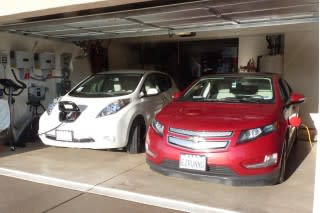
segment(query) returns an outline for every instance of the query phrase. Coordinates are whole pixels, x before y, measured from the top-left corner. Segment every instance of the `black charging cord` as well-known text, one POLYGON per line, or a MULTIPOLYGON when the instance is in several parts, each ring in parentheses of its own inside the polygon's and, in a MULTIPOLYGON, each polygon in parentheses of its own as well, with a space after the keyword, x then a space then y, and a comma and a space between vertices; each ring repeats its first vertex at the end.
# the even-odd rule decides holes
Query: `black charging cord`
POLYGON ((42 133, 38 133, 38 136, 42 135, 57 129, 58 128, 64 124, 62 121, 59 125, 49 130, 42 133))
POLYGON ((16 81, 17 82, 21 85, 19 85, 20 87, 20 91, 18 93, 14 93, 11 95, 16 96, 17 96, 21 94, 27 86, 26 84, 18 79, 13 69, 11 69, 11 71, 16 81))

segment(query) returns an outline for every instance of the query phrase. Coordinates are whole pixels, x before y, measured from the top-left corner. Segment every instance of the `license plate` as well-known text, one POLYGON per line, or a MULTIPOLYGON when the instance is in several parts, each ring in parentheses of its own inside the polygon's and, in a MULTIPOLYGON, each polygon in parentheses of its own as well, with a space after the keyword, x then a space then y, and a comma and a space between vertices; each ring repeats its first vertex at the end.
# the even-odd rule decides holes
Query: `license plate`
POLYGON ((196 170, 201 171, 205 171, 206 169, 206 156, 198 155, 181 154, 180 157, 179 164, 179 168, 186 169, 196 170))
POLYGON ((61 141, 73 141, 73 133, 72 131, 56 130, 56 140, 61 141))

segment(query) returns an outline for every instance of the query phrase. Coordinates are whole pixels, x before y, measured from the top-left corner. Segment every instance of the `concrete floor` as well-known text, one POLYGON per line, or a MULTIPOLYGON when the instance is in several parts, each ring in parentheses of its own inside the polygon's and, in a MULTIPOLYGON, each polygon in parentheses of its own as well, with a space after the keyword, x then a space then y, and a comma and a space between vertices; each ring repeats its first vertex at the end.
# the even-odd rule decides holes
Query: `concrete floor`
POLYGON ((288 212, 312 212, 314 184, 315 149, 310 150, 309 144, 305 141, 299 141, 293 149, 289 159, 287 173, 287 179, 282 185, 254 187, 237 187, 173 177, 167 177, 150 170, 146 164, 144 154, 132 155, 122 152, 87 150, 63 148, 45 147, 38 144, 28 144, 27 148, 19 149, 16 153, 4 150, 0 153, 0 174, 32 181, 95 194, 104 195, 147 204, 189 212, 253 212, 257 213, 280 212, 284 213, 288 212))
POLYGON ((137 213, 147 213, 151 212, 156 213, 180 213, 177 211, 160 208, 122 200, 88 193, 83 193, 78 191, 45 185, 3 176, 0 176, 0 189, 2 196, 0 196, 0 212, 11 213, 9 212, 20 213, 36 213, 40 212, 45 213, 62 213, 67 212, 88 213, 86 212, 95 213, 103 213, 107 212, 114 213, 124 212, 137 213))

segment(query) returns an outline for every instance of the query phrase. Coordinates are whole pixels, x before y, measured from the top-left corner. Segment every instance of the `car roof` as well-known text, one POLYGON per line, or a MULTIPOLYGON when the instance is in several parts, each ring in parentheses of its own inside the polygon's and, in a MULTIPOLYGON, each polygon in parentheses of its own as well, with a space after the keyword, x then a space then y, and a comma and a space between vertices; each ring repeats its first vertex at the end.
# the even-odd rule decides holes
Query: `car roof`
POLYGON ((141 74, 143 75, 147 73, 157 73, 166 74, 166 73, 154 70, 150 70, 136 69, 125 69, 121 70, 113 70, 107 71, 96 73, 97 74, 141 74))
POLYGON ((232 77, 249 76, 266 77, 267 77, 271 78, 276 76, 279 77, 279 75, 275 73, 257 72, 244 72, 242 73, 232 73, 216 74, 212 74, 206 75, 201 77, 201 79, 211 77, 232 77))

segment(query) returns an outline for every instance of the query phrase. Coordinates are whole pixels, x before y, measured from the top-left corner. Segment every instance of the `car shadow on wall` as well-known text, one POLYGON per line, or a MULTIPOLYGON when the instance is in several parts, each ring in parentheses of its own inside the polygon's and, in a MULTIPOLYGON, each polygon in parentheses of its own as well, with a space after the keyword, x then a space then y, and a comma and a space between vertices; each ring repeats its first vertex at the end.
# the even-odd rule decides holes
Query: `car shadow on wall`
POLYGON ((293 146, 287 161, 286 172, 285 178, 286 180, 290 178, 298 168, 311 151, 311 146, 309 142, 305 140, 298 140, 293 146))

